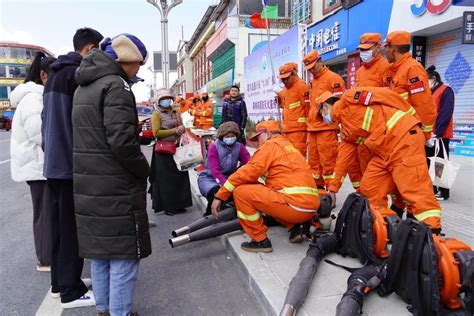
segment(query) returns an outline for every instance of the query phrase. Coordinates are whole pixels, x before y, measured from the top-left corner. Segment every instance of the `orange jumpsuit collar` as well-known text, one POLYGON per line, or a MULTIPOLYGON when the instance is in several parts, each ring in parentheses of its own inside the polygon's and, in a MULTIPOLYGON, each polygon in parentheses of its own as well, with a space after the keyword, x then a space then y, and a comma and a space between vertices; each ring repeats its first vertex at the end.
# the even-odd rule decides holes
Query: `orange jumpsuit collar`
POLYGON ((403 55, 402 56, 399 60, 395 62, 391 65, 391 69, 396 72, 400 66, 406 62, 410 57, 411 59, 411 54, 408 52, 403 55))
POLYGON ((379 61, 382 57, 380 53, 378 53, 369 63, 365 64, 363 64, 363 67, 367 69, 371 68, 374 65, 379 61))

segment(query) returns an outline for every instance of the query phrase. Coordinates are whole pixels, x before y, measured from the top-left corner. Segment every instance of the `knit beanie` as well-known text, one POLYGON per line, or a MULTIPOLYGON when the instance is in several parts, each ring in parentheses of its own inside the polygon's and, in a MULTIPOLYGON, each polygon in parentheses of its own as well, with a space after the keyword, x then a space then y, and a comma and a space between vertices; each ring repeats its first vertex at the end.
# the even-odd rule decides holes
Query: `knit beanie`
POLYGON ((145 46, 138 38, 133 35, 124 33, 125 34, 120 34, 111 39, 112 38, 106 38, 100 43, 100 47, 102 51, 103 51, 113 59, 119 62, 140 62, 142 65, 146 63, 148 57, 148 53, 145 46))
POLYGON ((218 128, 217 133, 216 135, 218 139, 222 139, 225 136, 230 133, 234 133, 238 138, 240 135, 240 131, 239 127, 236 123, 232 121, 227 121, 229 122, 222 123, 218 128))

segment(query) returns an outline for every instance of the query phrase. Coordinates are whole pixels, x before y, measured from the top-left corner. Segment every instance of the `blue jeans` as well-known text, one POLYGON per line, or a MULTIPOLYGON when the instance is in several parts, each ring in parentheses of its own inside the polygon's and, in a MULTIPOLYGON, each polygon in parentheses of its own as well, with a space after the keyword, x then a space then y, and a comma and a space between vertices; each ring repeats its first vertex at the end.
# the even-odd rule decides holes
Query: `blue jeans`
POLYGON ((126 316, 132 311, 133 295, 137 279, 139 264, 139 260, 129 259, 110 259, 105 260, 99 259, 91 259, 91 268, 93 291, 96 302, 96 308, 98 312, 109 311, 111 316, 126 316))

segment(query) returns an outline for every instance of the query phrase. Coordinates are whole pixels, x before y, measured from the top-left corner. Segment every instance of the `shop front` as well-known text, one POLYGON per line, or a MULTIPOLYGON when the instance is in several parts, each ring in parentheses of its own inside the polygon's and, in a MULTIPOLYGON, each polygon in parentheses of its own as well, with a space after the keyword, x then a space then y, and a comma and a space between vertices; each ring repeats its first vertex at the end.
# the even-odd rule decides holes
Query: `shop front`
POLYGON ((222 74, 211 80, 206 84, 206 90, 209 94, 210 99, 214 102, 214 126, 217 127, 221 121, 222 115, 222 108, 224 96, 228 94, 231 87, 234 83, 234 68, 228 70, 222 74))

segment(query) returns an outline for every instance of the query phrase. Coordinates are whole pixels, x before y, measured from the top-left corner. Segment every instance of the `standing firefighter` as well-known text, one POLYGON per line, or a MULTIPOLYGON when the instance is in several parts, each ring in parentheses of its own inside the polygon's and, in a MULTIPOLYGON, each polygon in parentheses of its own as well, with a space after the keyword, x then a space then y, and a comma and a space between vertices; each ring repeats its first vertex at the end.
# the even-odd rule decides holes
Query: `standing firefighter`
POLYGON ((285 87, 278 95, 279 105, 283 110, 283 130, 285 138, 305 157, 306 157, 307 135, 307 121, 309 89, 306 84, 298 75, 298 66, 294 63, 287 63, 279 68, 279 76, 285 87))
POLYGON ((201 119, 200 114, 202 107, 202 103, 200 98, 198 94, 196 93, 193 98, 191 108, 191 115, 195 116, 194 117, 194 126, 197 128, 201 128, 201 119))
POLYGON ((360 38, 360 43, 358 48, 362 65, 356 72, 356 81, 353 88, 361 86, 366 87, 382 87, 386 85, 387 81, 385 77, 390 66, 387 60, 380 54, 381 46, 381 34, 377 33, 364 33, 360 38))
POLYGON ((233 193, 233 195, 239 221, 244 230, 252 240, 241 244, 241 250, 253 252, 272 252, 272 245, 267 236, 267 230, 260 212, 273 217, 282 224, 290 229, 290 242, 302 242, 301 237, 294 227, 309 220, 315 215, 320 203, 316 186, 309 166, 299 151, 286 139, 280 135, 278 121, 265 121, 258 124, 256 128, 257 134, 252 137, 254 139, 258 138, 259 148, 254 154, 248 163, 239 169, 227 179, 223 186, 217 193, 212 208, 213 215, 217 218, 223 201, 227 201, 233 193), (259 178, 263 178, 265 184, 259 184, 259 178))
POLYGON ((413 107, 410 111, 410 114, 416 114, 422 123, 422 131, 425 135, 425 139, 430 139, 437 113, 436 106, 429 87, 428 76, 426 71, 421 64, 411 57, 409 50, 410 50, 411 33, 398 31, 389 33, 385 41, 385 48, 387 59, 392 64, 388 73, 387 78, 390 90, 397 93, 413 107))
MULTIPOLYGON (((362 194, 367 196, 372 208, 377 209, 385 206, 386 195, 396 187, 400 193, 402 198, 410 203, 411 207, 409 211, 418 220, 426 224, 435 232, 439 232, 441 228, 441 209, 433 194, 431 182, 426 164, 424 149, 425 138, 420 128, 420 121, 409 113, 410 105, 394 92, 383 88, 360 87, 349 91, 344 94, 341 100, 332 105, 328 102, 331 96, 324 102, 320 112, 331 120, 341 122, 341 139, 353 151, 345 151, 346 155, 356 155, 358 145, 363 142, 368 148, 372 154, 371 159, 363 175, 360 189, 362 194)), ((335 194, 331 191, 332 200, 335 201, 335 194)), ((338 155, 338 159, 344 159, 343 155, 338 155)))
POLYGON ((313 50, 302 59, 306 70, 310 71, 313 76, 310 100, 311 105, 308 116, 308 161, 315 175, 319 187, 328 186, 332 180, 337 154, 338 140, 337 133, 339 129, 337 123, 329 124, 325 124, 323 118, 318 112, 318 104, 316 104, 316 100, 323 92, 328 91, 337 96, 341 95, 345 88, 345 83, 341 77, 327 68, 323 62, 318 52, 313 50))
POLYGON ((209 96, 207 92, 203 92, 201 96, 202 104, 200 112, 200 125, 202 129, 208 129, 212 127, 213 127, 214 107, 213 101, 209 99, 209 96))

